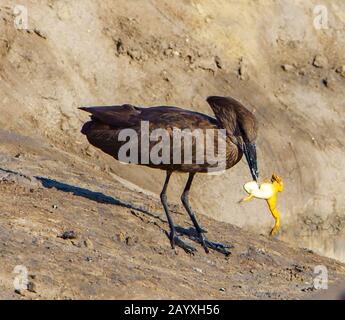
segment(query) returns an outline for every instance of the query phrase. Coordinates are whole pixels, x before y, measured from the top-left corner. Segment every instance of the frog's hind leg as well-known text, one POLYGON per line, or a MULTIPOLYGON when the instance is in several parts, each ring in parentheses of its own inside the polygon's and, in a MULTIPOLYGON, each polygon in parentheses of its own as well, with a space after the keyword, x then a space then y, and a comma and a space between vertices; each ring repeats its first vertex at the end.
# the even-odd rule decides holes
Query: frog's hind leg
POLYGON ((270 233, 270 236, 274 236, 278 230, 280 226, 280 221, 279 214, 277 218, 275 218, 275 224, 270 233))
POLYGON ((278 229, 279 229, 280 225, 280 214, 278 210, 277 210, 275 206, 273 207, 271 206, 269 202, 268 202, 270 210, 271 213, 275 220, 275 224, 270 233, 270 236, 274 236, 278 229))
POLYGON ((239 203, 240 203, 244 202, 249 201, 255 197, 253 194, 250 194, 250 195, 240 200, 239 203))

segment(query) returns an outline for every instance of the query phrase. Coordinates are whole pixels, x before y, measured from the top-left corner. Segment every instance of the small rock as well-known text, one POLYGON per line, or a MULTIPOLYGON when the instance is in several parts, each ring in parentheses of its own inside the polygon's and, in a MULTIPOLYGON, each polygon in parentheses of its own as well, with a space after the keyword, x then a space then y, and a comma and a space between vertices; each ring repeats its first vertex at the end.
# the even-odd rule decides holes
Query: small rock
POLYGON ((180 57, 180 52, 176 50, 174 50, 173 53, 173 55, 178 57, 179 55, 180 57))
POLYGON ((295 69, 293 65, 287 64, 283 64, 281 67, 284 71, 289 72, 293 71, 295 69))
POLYGON ((55 204, 53 205, 52 206, 53 209, 57 209, 59 207, 55 204))
POLYGON ((88 257, 90 256, 86 257, 85 261, 86 260, 88 262, 92 262, 93 261, 92 257, 88 257))
POLYGON ((82 246, 80 242, 71 240, 72 245, 77 246, 75 247, 81 248, 82 246))
POLYGON ((125 53, 125 48, 123 43, 121 39, 118 39, 114 40, 114 41, 116 48, 117 54, 120 55, 125 53))
POLYGON ((93 249, 94 247, 92 241, 88 239, 84 240, 84 243, 85 247, 90 248, 88 249, 93 249))
POLYGON ((215 73, 217 68, 216 65, 215 61, 212 60, 207 58, 203 58, 205 59, 199 59, 197 63, 197 66, 201 69, 206 71, 210 71, 214 73, 215 73))
POLYGON ((226 291, 226 289, 222 287, 222 288, 219 289, 219 291, 224 292, 226 291))
POLYGON ((236 288, 241 289, 243 287, 240 285, 233 285, 233 288, 236 288))
POLYGON ((322 79, 322 84, 326 87, 328 88, 329 86, 329 80, 327 78, 323 78, 325 79, 322 79))
POLYGON ((162 75, 164 81, 169 82, 170 82, 169 76, 167 72, 168 71, 163 70, 162 75))
POLYGON ((345 78, 345 65, 341 66, 336 69, 336 72, 340 74, 341 76, 345 78))
POLYGON ((85 150, 86 155, 91 157, 92 156, 96 155, 95 154, 95 151, 92 147, 88 146, 85 150))
POLYGON ((131 48, 127 50, 127 54, 130 58, 134 60, 139 60, 137 61, 141 60, 141 54, 140 50, 131 48))
POLYGON ((242 56, 239 61, 238 75, 239 79, 244 81, 249 80, 248 67, 247 63, 246 62, 242 56))
POLYGON ((62 233, 59 237, 65 240, 68 239, 76 239, 77 237, 77 235, 75 231, 71 230, 70 231, 66 231, 62 233))
POLYGON ((120 242, 124 242, 126 241, 126 237, 124 233, 123 232, 119 232, 121 233, 115 235, 115 240, 120 242))
POLYGON ((300 265, 296 265, 298 264, 294 265, 294 269, 298 272, 303 272, 304 271, 304 267, 300 265))
POLYGON ((301 288, 301 291, 304 292, 310 292, 316 290, 314 287, 315 286, 308 286, 301 288))
POLYGON ((36 293, 36 285, 31 281, 29 281, 27 285, 27 290, 30 292, 36 293))
POLYGON ((214 58, 217 68, 221 69, 223 68, 223 64, 221 58, 219 56, 215 56, 215 58, 214 58))
POLYGON ((209 23, 213 20, 209 17, 206 17, 204 20, 207 25, 209 23))
POLYGON ((21 290, 17 289, 16 288, 14 292, 17 294, 22 295, 23 295, 23 292, 21 290))
POLYGON ((199 268, 195 267, 193 267, 193 270, 199 273, 203 273, 203 270, 199 268))
POLYGON ((207 260, 206 262, 211 265, 215 265, 215 262, 211 260, 207 260))
POLYGON ((298 71, 298 74, 301 76, 305 76, 306 75, 306 71, 303 69, 302 69, 298 71))
POLYGON ((165 56, 172 56, 173 54, 173 49, 169 48, 168 48, 164 50, 163 53, 165 56))
POLYGON ((312 65, 318 68, 323 68, 327 66, 328 62, 327 58, 323 56, 318 54, 318 55, 315 56, 313 60, 312 65))
POLYGON ((125 241, 126 243, 126 245, 131 246, 135 245, 136 244, 138 240, 137 238, 132 238, 134 237, 127 236, 125 241))

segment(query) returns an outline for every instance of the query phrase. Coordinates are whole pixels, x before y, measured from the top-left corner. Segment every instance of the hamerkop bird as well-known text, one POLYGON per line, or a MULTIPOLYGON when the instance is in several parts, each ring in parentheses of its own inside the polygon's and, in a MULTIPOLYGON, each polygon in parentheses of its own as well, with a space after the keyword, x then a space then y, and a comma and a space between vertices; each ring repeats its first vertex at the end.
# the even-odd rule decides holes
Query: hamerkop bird
POLYGON ((214 112, 215 118, 209 116, 205 114, 171 106, 162 106, 142 108, 127 104, 117 106, 89 107, 80 107, 85 111, 91 113, 91 121, 84 124, 81 132, 86 135, 89 142, 94 146, 117 159, 123 161, 120 155, 121 149, 128 141, 121 136, 125 129, 131 129, 127 132, 138 133, 130 147, 137 146, 137 154, 131 162, 138 164, 161 169, 166 171, 166 177, 160 197, 170 228, 169 236, 172 248, 178 245, 188 252, 193 253, 196 249, 180 239, 178 235, 168 207, 166 192, 172 172, 184 172, 190 174, 181 197, 182 203, 192 221, 195 228, 194 232, 194 239, 201 243, 207 253, 209 247, 227 254, 229 246, 219 243, 210 241, 203 235, 206 231, 201 228, 189 203, 189 193, 193 179, 196 173, 204 173, 216 168, 228 169, 237 164, 244 153, 253 179, 258 180, 258 173, 255 140, 257 135, 257 123, 254 115, 239 102, 230 97, 211 96, 206 99, 214 112), (175 161, 173 154, 179 151, 184 156, 188 156, 186 149, 186 143, 183 149, 182 144, 174 144, 173 138, 176 129, 192 133, 199 128, 203 133, 217 131, 217 135, 212 135, 215 147, 219 146, 223 140, 223 148, 214 153, 218 155, 224 150, 224 161, 219 160, 216 164, 210 161, 203 161, 209 151, 206 143, 208 138, 198 139, 192 134, 192 139, 188 140, 188 135, 183 137, 182 142, 188 141, 192 149, 189 159, 182 161, 175 161), (157 147, 157 141, 166 143, 161 145, 160 156, 167 151, 163 148, 168 147, 169 154, 168 161, 156 161, 147 155, 157 147), (156 129, 161 129, 168 134, 168 140, 160 139, 153 141, 149 139, 146 151, 143 146, 145 140, 156 129), (206 151, 199 153, 203 159, 197 159, 196 151, 199 146, 206 147, 206 151), (143 123, 147 123, 149 132, 143 133, 144 129, 143 123))

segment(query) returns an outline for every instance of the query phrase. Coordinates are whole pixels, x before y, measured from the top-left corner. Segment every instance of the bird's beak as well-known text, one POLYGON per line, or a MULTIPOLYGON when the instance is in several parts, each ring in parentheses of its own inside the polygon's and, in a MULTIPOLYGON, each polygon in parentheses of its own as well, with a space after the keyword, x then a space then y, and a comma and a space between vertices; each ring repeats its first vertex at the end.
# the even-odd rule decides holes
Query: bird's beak
POLYGON ((250 143, 248 142, 244 144, 244 152, 252 177, 255 181, 257 181, 259 177, 259 173, 257 163, 256 147, 255 143, 250 143))

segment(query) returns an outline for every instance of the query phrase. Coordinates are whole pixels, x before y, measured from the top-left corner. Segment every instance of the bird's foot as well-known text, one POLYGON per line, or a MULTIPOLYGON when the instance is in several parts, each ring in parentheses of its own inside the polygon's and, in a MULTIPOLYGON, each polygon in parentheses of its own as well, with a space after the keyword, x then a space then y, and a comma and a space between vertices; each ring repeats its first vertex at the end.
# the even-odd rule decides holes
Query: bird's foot
POLYGON ((176 231, 181 234, 186 235, 192 240, 197 242, 201 244, 203 247, 206 253, 209 253, 209 249, 215 250, 227 256, 228 256, 232 253, 227 249, 229 249, 233 248, 233 245, 227 245, 222 243, 209 241, 203 234, 207 231, 203 230, 203 232, 198 233, 194 228, 190 228, 188 229, 180 227, 176 227, 176 231))
POLYGON ((198 240, 202 245, 206 253, 209 253, 209 250, 207 245, 206 242, 207 239, 203 236, 203 233, 199 231, 198 234, 199 239, 198 240))
POLYGON ((192 246, 186 242, 182 240, 177 236, 175 236, 173 241, 175 242, 173 243, 180 247, 187 253, 193 255, 197 250, 192 246))
POLYGON ((172 249, 175 249, 175 246, 179 246, 180 247, 187 253, 194 255, 194 252, 198 251, 192 246, 181 239, 173 233, 168 234, 170 235, 167 234, 170 240, 171 245, 172 249))

